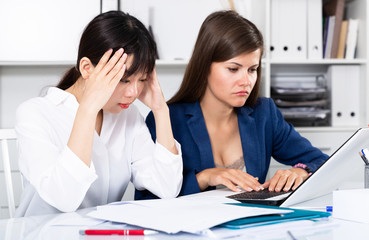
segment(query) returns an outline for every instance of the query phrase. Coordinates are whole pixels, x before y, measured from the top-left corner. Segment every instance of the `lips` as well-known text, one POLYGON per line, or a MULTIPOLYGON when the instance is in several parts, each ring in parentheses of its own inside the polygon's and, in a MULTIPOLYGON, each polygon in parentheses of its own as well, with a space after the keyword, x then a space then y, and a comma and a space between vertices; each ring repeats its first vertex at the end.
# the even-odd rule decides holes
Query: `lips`
POLYGON ((236 95, 241 96, 247 96, 249 94, 248 91, 240 91, 236 93, 236 95))
POLYGON ((127 109, 128 108, 130 104, 126 104, 120 103, 119 106, 124 109, 127 109))

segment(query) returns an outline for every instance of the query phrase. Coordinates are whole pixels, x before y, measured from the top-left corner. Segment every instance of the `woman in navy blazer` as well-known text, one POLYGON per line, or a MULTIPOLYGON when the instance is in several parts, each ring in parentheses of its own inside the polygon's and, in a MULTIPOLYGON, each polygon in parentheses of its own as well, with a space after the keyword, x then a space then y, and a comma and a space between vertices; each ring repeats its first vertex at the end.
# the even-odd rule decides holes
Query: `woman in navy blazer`
MULTIPOLYGON (((247 191, 257 191, 267 188, 271 191, 286 191, 296 188, 329 157, 313 146, 294 129, 292 125, 286 122, 271 98, 258 97, 261 79, 261 57, 263 53, 263 39, 262 35, 255 25, 233 11, 219 11, 208 16, 202 25, 195 45, 193 54, 188 64, 181 87, 169 102, 170 114, 174 137, 181 144, 183 161, 183 183, 180 195, 185 195, 212 189, 219 185, 224 185, 234 191, 240 191, 240 187, 247 191), (266 181, 271 157, 281 163, 292 166, 290 169, 277 171, 273 177, 266 181)), ((156 139, 155 126, 155 120, 151 112, 146 119, 146 123, 154 140, 156 139)), ((136 191, 135 199, 155 198, 151 193, 136 191)))

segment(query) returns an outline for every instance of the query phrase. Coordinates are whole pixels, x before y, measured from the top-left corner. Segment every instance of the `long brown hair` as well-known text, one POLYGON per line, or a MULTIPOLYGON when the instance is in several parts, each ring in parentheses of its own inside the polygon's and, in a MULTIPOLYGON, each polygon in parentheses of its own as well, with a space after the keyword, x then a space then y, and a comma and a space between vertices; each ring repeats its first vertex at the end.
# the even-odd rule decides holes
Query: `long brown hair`
POLYGON ((206 90, 208 76, 210 72, 210 67, 213 62, 223 62, 245 53, 249 53, 260 49, 261 53, 259 62, 259 66, 257 70, 257 80, 252 92, 244 105, 252 106, 256 103, 259 93, 261 78, 261 58, 264 49, 263 44, 263 36, 256 26, 251 22, 233 11, 218 11, 209 15, 205 20, 201 26, 193 52, 192 56, 187 66, 182 83, 178 91, 167 103, 191 103, 201 100, 206 90))
POLYGON ((57 87, 64 90, 73 85, 81 75, 79 72, 79 63, 81 58, 85 57, 89 58, 92 64, 96 66, 100 59, 107 50, 113 49, 112 57, 116 50, 123 48, 125 53, 134 55, 132 64, 125 74, 124 78, 128 77, 138 71, 149 73, 153 71, 157 54, 157 49, 156 44, 149 32, 139 20, 130 15, 120 11, 110 11, 96 16, 86 27, 81 37, 76 66, 72 68, 66 73, 58 84, 57 87))

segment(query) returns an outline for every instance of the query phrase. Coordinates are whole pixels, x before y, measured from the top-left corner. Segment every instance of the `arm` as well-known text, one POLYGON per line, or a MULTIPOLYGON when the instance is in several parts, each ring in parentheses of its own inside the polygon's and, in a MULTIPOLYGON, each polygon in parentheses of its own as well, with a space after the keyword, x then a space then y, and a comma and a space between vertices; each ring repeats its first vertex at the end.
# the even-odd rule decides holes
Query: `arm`
POLYGON ((92 67, 91 63, 88 59, 82 58, 80 65, 82 75, 84 83, 83 93, 79 103, 79 105, 67 146, 88 166, 90 167, 93 142, 97 115, 109 99, 125 72, 125 63, 127 55, 123 53, 123 49, 120 49, 108 60, 113 51, 110 48, 103 56, 96 67, 92 67))
POLYGON ((146 189, 158 197, 163 198, 169 198, 176 197, 179 193, 182 183, 182 157, 180 145, 175 142, 175 146, 178 151, 178 154, 174 154, 158 142, 154 143, 151 137, 147 127, 138 111, 136 114, 137 115, 136 120, 131 121, 135 123, 133 135, 134 139, 132 149, 132 180, 137 190, 142 190, 146 189))
POLYGON ((90 186, 97 178, 93 164, 89 168, 65 145, 69 136, 68 122, 73 121, 70 118, 61 116, 55 123, 53 119, 45 115, 45 111, 52 115, 55 115, 55 106, 51 106, 43 101, 28 101, 20 106, 17 110, 15 126, 19 152, 19 168, 23 175, 30 183, 45 202, 63 212, 73 211, 77 209, 83 200, 86 193, 90 186), (59 128, 61 122, 63 126, 59 128))
POLYGON ((49 103, 39 106, 33 102, 21 106, 17 112, 16 129, 19 141, 20 163, 20 169, 44 201, 61 211, 67 212, 76 210, 83 200, 87 191, 96 178, 94 167, 91 163, 92 146, 95 127, 96 115, 100 106, 104 105, 119 81, 125 70, 124 63, 126 57, 121 57, 122 51, 115 54, 107 64, 105 64, 112 51, 106 53, 92 73, 86 81, 83 96, 73 122, 73 129, 69 128, 71 117, 67 111, 64 117, 55 106, 49 103), (53 115, 53 111, 59 114, 59 119, 51 119, 48 115, 53 115))
MULTIPOLYGON (((273 121, 272 126, 273 137, 272 141, 273 147, 273 157, 279 162, 288 165, 293 166, 299 163, 305 164, 312 172, 316 170, 329 157, 325 154, 324 154, 318 149, 312 146, 310 142, 296 131, 293 126, 285 121, 282 115, 270 98, 270 108, 271 115, 270 119, 273 121)), ((282 190, 287 191, 292 188, 292 190, 296 189, 309 175, 307 171, 301 168, 292 168, 285 170, 278 170, 272 178, 264 183, 263 187, 269 187, 269 190, 281 191, 282 190)))
POLYGON ((178 154, 178 152, 173 135, 172 130, 169 113, 169 109, 166 103, 159 84, 156 73, 156 69, 150 74, 148 79, 148 83, 143 90, 139 97, 139 100, 149 107, 152 111, 155 119, 156 125, 156 141, 162 145, 174 154, 178 154))

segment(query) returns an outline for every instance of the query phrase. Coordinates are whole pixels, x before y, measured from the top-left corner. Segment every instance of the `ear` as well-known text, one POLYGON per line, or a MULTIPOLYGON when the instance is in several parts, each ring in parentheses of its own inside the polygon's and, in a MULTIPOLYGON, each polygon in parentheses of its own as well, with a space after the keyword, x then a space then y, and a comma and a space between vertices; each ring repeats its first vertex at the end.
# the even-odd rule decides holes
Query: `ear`
POLYGON ((92 63, 89 58, 85 57, 82 57, 80 61, 79 68, 81 75, 83 79, 88 79, 90 75, 94 69, 94 65, 92 63))

